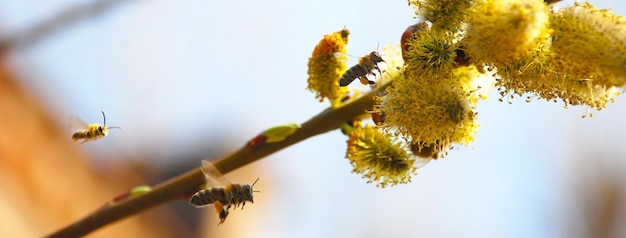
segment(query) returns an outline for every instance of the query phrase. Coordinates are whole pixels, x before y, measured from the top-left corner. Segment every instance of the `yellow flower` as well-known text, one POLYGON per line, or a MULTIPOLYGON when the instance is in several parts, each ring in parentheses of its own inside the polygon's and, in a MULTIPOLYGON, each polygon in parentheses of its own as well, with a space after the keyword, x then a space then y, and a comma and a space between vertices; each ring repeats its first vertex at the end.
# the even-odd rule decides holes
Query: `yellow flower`
POLYGON ((402 51, 402 56, 403 60, 408 61, 409 59, 407 56, 408 51, 410 51, 412 45, 408 45, 409 41, 413 40, 417 37, 416 34, 421 34, 419 33, 426 30, 430 30, 430 25, 426 22, 422 21, 420 22, 415 24, 408 27, 402 35, 400 44, 402 51))
POLYGON ((433 154, 443 156, 445 151, 454 143, 467 145, 474 140, 474 135, 477 130, 476 114, 473 110, 478 99, 484 97, 484 93, 479 89, 490 87, 489 84, 481 85, 476 83, 481 75, 474 66, 454 68, 449 74, 441 73, 447 77, 433 77, 422 70, 417 70, 407 67, 404 72, 395 78, 392 86, 387 89, 388 94, 378 100, 377 112, 385 116, 385 122, 379 125, 387 134, 404 137, 411 141, 417 146, 413 151, 420 151, 425 148, 433 150, 433 154))
POLYGON ((416 16, 420 17, 431 22, 433 24, 433 28, 437 30, 452 31, 460 30, 466 20, 468 10, 472 5, 474 1, 472 0, 409 0, 409 5, 413 5, 416 11, 416 16))
POLYGON ((548 22, 548 9, 545 3, 541 0, 477 0, 475 6, 473 6, 469 12, 468 21, 469 25, 464 40, 467 45, 467 52, 473 63, 479 65, 483 63, 492 64, 498 66, 507 65, 514 61, 526 56, 529 52, 535 46, 537 39, 542 39, 547 37, 549 33, 548 22))
MULTIPOLYGON (((401 137, 413 144, 411 150, 417 155, 433 154, 435 158, 446 155, 445 151, 454 143, 467 144, 471 143, 478 127, 474 110, 478 99, 485 98, 492 86, 492 80, 485 79, 485 75, 479 72, 475 66, 460 66, 455 62, 457 46, 453 42, 451 35, 424 29, 414 34, 412 39, 406 41, 410 46, 407 51, 403 47, 403 52, 408 60, 404 62, 404 67, 392 67, 388 74, 393 80, 392 85, 386 89, 386 94, 378 95, 374 111, 377 115, 375 122, 387 135, 401 137)), ((397 59, 401 56, 396 54, 397 59)))
POLYGON ((571 78, 577 80, 589 80, 594 87, 598 85, 623 87, 626 83, 626 18, 615 14, 608 10, 601 10, 588 3, 575 3, 574 6, 566 8, 551 15, 551 25, 554 30, 553 34, 552 49, 556 66, 558 70, 566 74, 571 78))
POLYGON ((416 161, 407 149, 407 145, 380 132, 374 126, 368 125, 362 128, 360 123, 356 123, 353 128, 349 132, 348 146, 346 158, 350 160, 353 167, 353 172, 363 175, 363 177, 368 179, 368 183, 377 183, 377 187, 385 187, 389 185, 393 186, 399 184, 409 183, 411 180, 411 176, 415 173, 416 169, 414 165, 416 161))
POLYGON ((329 34, 328 34, 317 44, 308 63, 308 89, 316 93, 316 97, 322 102, 324 98, 328 98, 332 106, 337 107, 340 103, 341 99, 346 93, 348 88, 339 86, 339 80, 342 75, 347 69, 346 45, 348 41, 349 30, 345 29, 329 34))
POLYGON ((382 85, 387 83, 395 78, 395 76, 399 74, 401 68, 404 63, 402 55, 401 56, 402 52, 398 50, 401 45, 399 44, 391 44, 382 48, 382 57, 384 58, 385 62, 379 65, 382 72, 383 72, 381 76, 377 78, 377 84, 382 85))
POLYGON ((427 28, 422 28, 421 30, 414 33, 412 38, 407 41, 403 47, 403 57, 406 58, 405 65, 411 71, 421 71, 423 76, 434 78, 446 77, 450 73, 452 69, 457 67, 455 60, 457 56, 456 51, 460 47, 453 43, 454 39, 453 35, 447 33, 431 30, 427 28))
POLYGON ((498 70, 501 78, 498 80, 497 85, 503 98, 508 97, 512 97, 514 93, 520 96, 530 93, 527 99, 529 102, 534 96, 543 99, 556 101, 560 99, 564 102, 566 107, 569 105, 586 105, 599 110, 605 107, 608 102, 612 102, 619 93, 616 88, 599 85, 595 85, 593 80, 578 77, 574 77, 565 73, 555 65, 555 58, 554 54, 550 49, 549 41, 534 48, 528 56, 520 60, 498 70))

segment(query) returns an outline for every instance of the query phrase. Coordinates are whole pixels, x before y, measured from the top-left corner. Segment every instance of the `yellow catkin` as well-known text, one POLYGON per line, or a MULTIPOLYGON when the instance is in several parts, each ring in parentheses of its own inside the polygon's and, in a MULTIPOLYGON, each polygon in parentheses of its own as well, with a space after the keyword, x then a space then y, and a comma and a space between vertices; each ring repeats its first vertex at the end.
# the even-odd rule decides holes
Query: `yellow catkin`
POLYGON ((558 70, 566 74, 572 79, 591 81, 591 85, 597 85, 622 87, 626 85, 626 18, 615 14, 608 10, 601 10, 588 3, 576 3, 575 5, 554 13, 550 17, 552 29, 554 29, 552 47, 554 54, 554 61, 558 70))
POLYGON ((503 98, 508 98, 515 94, 520 96, 528 94, 528 101, 535 97, 541 99, 556 101, 560 100, 564 102, 566 106, 571 105, 585 105, 600 110, 605 107, 608 102, 614 101, 615 97, 619 95, 619 91, 614 87, 609 87, 601 85, 594 85, 592 80, 572 76, 567 74, 556 65, 554 53, 550 49, 549 41, 532 50, 528 56, 505 67, 498 68, 501 79, 498 80, 497 85, 503 98))
POLYGON ((344 28, 343 30, 328 34, 317 44, 308 63, 308 89, 316 93, 316 97, 322 102, 327 97, 333 107, 338 106, 342 97, 347 93, 348 88, 339 86, 339 79, 346 70, 347 66, 346 45, 348 41, 349 31, 344 28))
POLYGON ((470 56, 473 63, 478 65, 485 63, 498 66, 507 65, 524 57, 526 57, 530 49, 534 48, 538 39, 545 38, 549 35, 548 20, 548 9, 545 3, 541 0, 477 0, 475 6, 469 11, 468 20, 468 26, 464 41, 466 42, 467 47, 466 51, 470 56))
POLYGON ((444 77, 450 73, 452 69, 456 68, 457 64, 455 61, 457 45, 453 43, 453 36, 442 32, 426 29, 425 29, 415 34, 406 43, 404 54, 405 58, 406 58, 405 65, 410 71, 421 71, 424 76, 433 78, 444 77))
POLYGON ((422 18, 432 23, 434 29, 446 31, 456 31, 461 29, 467 17, 468 10, 472 5, 474 1, 472 0, 409 0, 409 5, 412 5, 416 11, 416 17, 422 18))
POLYGON ((478 93, 480 87, 473 83, 481 74, 473 67, 462 67, 455 69, 445 78, 434 78, 418 70, 412 70, 408 68, 393 81, 393 86, 388 88, 388 95, 382 100, 378 110, 386 116, 385 123, 381 125, 388 133, 410 139, 417 145, 435 145, 434 152, 441 155, 453 144, 462 144, 467 145, 472 142, 478 127, 476 120, 476 114, 473 110, 476 104, 477 99, 481 97, 478 93))
POLYGON ((416 160, 409 152, 406 144, 384 134, 377 130, 374 126, 368 125, 362 127, 359 122, 349 133, 348 146, 346 157, 350 161, 353 166, 353 172, 361 175, 368 180, 368 183, 376 183, 377 187, 383 187, 407 183, 411 181, 411 176, 415 173, 416 169, 414 165, 416 160))

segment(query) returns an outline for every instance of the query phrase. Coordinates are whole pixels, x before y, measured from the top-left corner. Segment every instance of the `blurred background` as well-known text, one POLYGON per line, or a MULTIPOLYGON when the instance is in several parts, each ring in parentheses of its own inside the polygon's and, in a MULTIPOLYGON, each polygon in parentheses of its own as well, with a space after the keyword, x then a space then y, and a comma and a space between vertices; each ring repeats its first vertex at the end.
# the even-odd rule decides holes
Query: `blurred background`
MULTIPOLYGON (((406 1, 279 1, 52 0, 48 1, 0 0, 0 188, 0 237, 29 237, 46 235, 91 213, 113 197, 141 184, 153 185, 200 165, 200 159, 215 159, 229 153, 266 128, 282 123, 303 122, 327 107, 329 103, 319 103, 306 88, 307 59, 322 35, 347 27, 351 32, 348 53, 361 56, 381 46, 398 43, 403 30, 416 21, 406 1), (101 110, 107 114, 107 126, 120 126, 122 130, 111 130, 107 138, 83 144, 73 143, 65 124, 71 115, 90 123, 102 123, 101 110), (74 22, 60 25, 49 24, 37 29, 51 34, 24 34, 42 23, 74 22)), ((164 205, 97 230, 90 237, 208 237, 626 237, 626 141, 624 123, 626 103, 622 98, 585 120, 586 107, 563 108, 563 104, 536 100, 528 104, 521 98, 500 103, 495 89, 488 100, 480 102, 477 110, 481 127, 472 146, 453 149, 446 158, 434 161, 418 171, 411 184, 379 189, 352 172, 352 167, 344 157, 346 138, 338 131, 317 136, 226 175, 230 181, 249 184, 259 177, 254 204, 232 212, 225 224, 218 226, 213 208, 197 209, 182 201, 164 205)), ((592 4, 626 15, 626 3, 597 0, 592 4)))

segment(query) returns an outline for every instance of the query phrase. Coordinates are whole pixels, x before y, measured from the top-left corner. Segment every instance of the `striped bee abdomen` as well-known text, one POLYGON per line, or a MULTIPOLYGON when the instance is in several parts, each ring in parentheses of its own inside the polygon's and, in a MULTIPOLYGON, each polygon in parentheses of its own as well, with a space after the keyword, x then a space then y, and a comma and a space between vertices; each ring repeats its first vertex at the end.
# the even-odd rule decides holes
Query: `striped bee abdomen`
POLYGON ((366 75, 367 73, 366 69, 365 69, 360 65, 358 64, 348 69, 341 77, 339 82, 340 86, 346 86, 356 79, 366 75))
POLYGON ((377 64, 384 61, 380 55, 375 51, 374 51, 369 54, 365 56, 360 59, 358 64, 348 69, 341 77, 339 82, 340 86, 346 86, 356 79, 359 78, 362 84, 366 85, 369 84, 375 84, 375 82, 367 79, 367 75, 371 73, 376 76, 375 72, 372 70, 378 70, 380 74, 380 70, 377 64))
POLYGON ((189 202, 197 207, 206 206, 212 204, 216 201, 218 201, 223 204, 230 204, 229 200, 226 195, 224 187, 214 187, 205 189, 199 191, 192 196, 189 202))

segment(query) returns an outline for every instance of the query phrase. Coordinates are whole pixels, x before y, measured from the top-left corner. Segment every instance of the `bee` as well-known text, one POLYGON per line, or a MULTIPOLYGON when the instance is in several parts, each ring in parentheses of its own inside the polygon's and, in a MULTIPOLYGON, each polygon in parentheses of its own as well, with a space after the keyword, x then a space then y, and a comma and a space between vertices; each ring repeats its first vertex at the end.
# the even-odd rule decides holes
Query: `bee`
POLYGON ((121 129, 120 127, 106 127, 106 119, 105 115, 103 111, 101 111, 103 118, 103 124, 102 126, 96 123, 94 124, 88 125, 84 122, 79 119, 75 118, 69 118, 73 120, 71 122, 74 127, 86 128, 87 129, 82 129, 75 131, 72 135, 72 140, 74 141, 83 140, 79 143, 84 143, 90 141, 96 140, 105 136, 108 134, 108 129, 116 128, 121 129))
POLYGON ((363 85, 374 84, 376 83, 367 79, 367 75, 371 73, 375 76, 377 75, 372 70, 378 70, 380 74, 382 74, 377 64, 384 61, 380 55, 375 51, 374 51, 369 54, 361 58, 360 59, 358 64, 348 69, 342 76, 339 82, 340 86, 347 86, 353 81, 358 78, 363 85))
POLYGON ((259 179, 257 178, 252 185, 244 184, 232 184, 225 178, 213 164, 203 159, 201 169, 207 182, 207 187, 195 193, 191 198, 189 202, 196 207, 203 207, 213 204, 220 221, 217 225, 221 225, 225 220, 229 213, 229 209, 233 206, 236 208, 241 204, 242 209, 247 201, 253 203, 253 192, 261 192, 259 191, 254 191, 253 187, 259 179))

